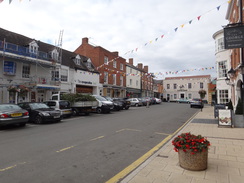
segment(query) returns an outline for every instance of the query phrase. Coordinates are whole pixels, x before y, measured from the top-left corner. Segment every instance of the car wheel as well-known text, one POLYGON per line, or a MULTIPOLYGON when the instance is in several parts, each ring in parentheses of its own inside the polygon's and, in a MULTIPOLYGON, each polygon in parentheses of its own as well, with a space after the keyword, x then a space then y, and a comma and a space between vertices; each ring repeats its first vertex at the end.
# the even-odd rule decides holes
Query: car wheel
POLYGON ((97 108, 97 113, 100 114, 102 113, 102 109, 101 108, 97 108))
POLYGON ((39 115, 38 114, 35 118, 34 122, 37 124, 41 124, 43 121, 42 117, 39 115))
POLYGON ((128 110, 129 108, 129 106, 126 106, 125 109, 128 110))
POLYGON ((72 110, 72 115, 74 116, 78 116, 78 111, 75 109, 72 110))
POLYGON ((138 107, 138 103, 136 103, 135 106, 138 107))

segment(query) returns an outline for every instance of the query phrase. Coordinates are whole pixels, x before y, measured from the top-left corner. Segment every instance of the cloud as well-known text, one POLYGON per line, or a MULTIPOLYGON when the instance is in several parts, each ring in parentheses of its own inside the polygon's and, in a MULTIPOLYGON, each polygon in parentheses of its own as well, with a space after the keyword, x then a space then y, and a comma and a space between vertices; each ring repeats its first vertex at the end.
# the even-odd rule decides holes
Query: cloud
MULTIPOLYGON (((119 51, 119 54, 126 59, 133 58, 135 64, 142 63, 149 66, 149 72, 165 72, 171 70, 176 70, 194 68, 209 67, 215 65, 214 45, 213 34, 227 24, 225 17, 228 4, 226 0, 217 0, 213 1, 199 0, 195 1, 189 0, 170 0, 166 1, 158 0, 147 1, 135 0, 75 0, 71 1, 63 0, 38 0, 32 1, 22 0, 22 2, 15 0, 10 4, 5 0, 0 5, 0 11, 3 16, 0 20, 1 27, 8 30, 25 35, 32 38, 53 44, 57 43, 60 30, 64 30, 62 47, 73 52, 81 43, 82 37, 89 37, 90 42, 111 51, 119 51), (222 5, 219 11, 217 9, 218 5, 222 5), (199 21, 196 17, 201 16, 199 21), (173 29, 178 28, 176 33, 173 29), (165 34, 164 38, 159 37, 165 34), (159 40, 155 41, 156 37, 159 40), (135 51, 136 47, 139 50, 135 51), (192 20, 191 24, 188 23, 192 20)), ((198 74, 205 74, 204 71, 198 74)), ((188 74, 197 74, 189 72, 188 74)))

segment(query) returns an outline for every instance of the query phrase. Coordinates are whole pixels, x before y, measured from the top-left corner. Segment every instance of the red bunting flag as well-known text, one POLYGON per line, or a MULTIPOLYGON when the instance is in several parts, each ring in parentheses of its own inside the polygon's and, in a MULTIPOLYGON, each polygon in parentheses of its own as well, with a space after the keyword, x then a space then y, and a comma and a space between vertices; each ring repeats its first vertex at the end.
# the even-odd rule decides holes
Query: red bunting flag
POLYGON ((2 0, 0 0, 0 3, 4 1, 2 0))
POLYGON ((161 35, 161 38, 165 37, 163 36, 165 35, 161 35))
POLYGON ((200 20, 201 16, 198 16, 197 19, 200 20))

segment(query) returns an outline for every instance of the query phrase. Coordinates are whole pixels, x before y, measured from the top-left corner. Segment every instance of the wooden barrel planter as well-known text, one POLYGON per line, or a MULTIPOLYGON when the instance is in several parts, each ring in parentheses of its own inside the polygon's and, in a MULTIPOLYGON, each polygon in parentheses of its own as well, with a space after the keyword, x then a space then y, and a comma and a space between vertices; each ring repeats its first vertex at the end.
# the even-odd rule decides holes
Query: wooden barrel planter
POLYGON ((208 154, 208 150, 201 152, 197 152, 194 154, 190 153, 192 152, 188 150, 185 152, 181 149, 179 149, 178 153, 179 159, 179 163, 180 167, 181 167, 187 170, 195 171, 199 171, 206 170, 207 168, 208 154))

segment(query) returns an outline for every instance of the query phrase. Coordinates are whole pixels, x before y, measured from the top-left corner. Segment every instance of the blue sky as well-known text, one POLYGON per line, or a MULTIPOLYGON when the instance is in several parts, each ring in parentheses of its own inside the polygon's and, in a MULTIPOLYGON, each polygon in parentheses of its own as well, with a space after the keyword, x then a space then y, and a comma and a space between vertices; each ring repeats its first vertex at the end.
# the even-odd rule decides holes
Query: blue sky
POLYGON ((81 43, 82 37, 89 37, 90 42, 95 45, 101 46, 110 51, 118 51, 120 56, 126 59, 133 58, 135 64, 142 63, 149 66, 149 72, 160 73, 165 73, 171 71, 178 71, 180 73, 166 76, 194 75, 211 74, 215 76, 215 69, 200 71, 198 69, 215 66, 215 47, 212 35, 228 23, 225 19, 228 4, 226 0, 149 0, 74 0, 70 1, 66 0, 21 0, 13 0, 10 5, 8 0, 4 0, 0 5, 0 11, 2 15, 0 22, 1 27, 8 30, 39 40, 53 44, 57 43, 60 31, 64 29, 62 47, 73 52, 81 43), (180 71, 196 69, 198 70, 183 73, 180 71), (160 35, 164 35, 163 39, 160 35), (220 6, 219 10, 216 9, 220 6), (192 20, 191 24, 188 23, 192 20), (174 30, 178 27, 177 31, 174 30))

